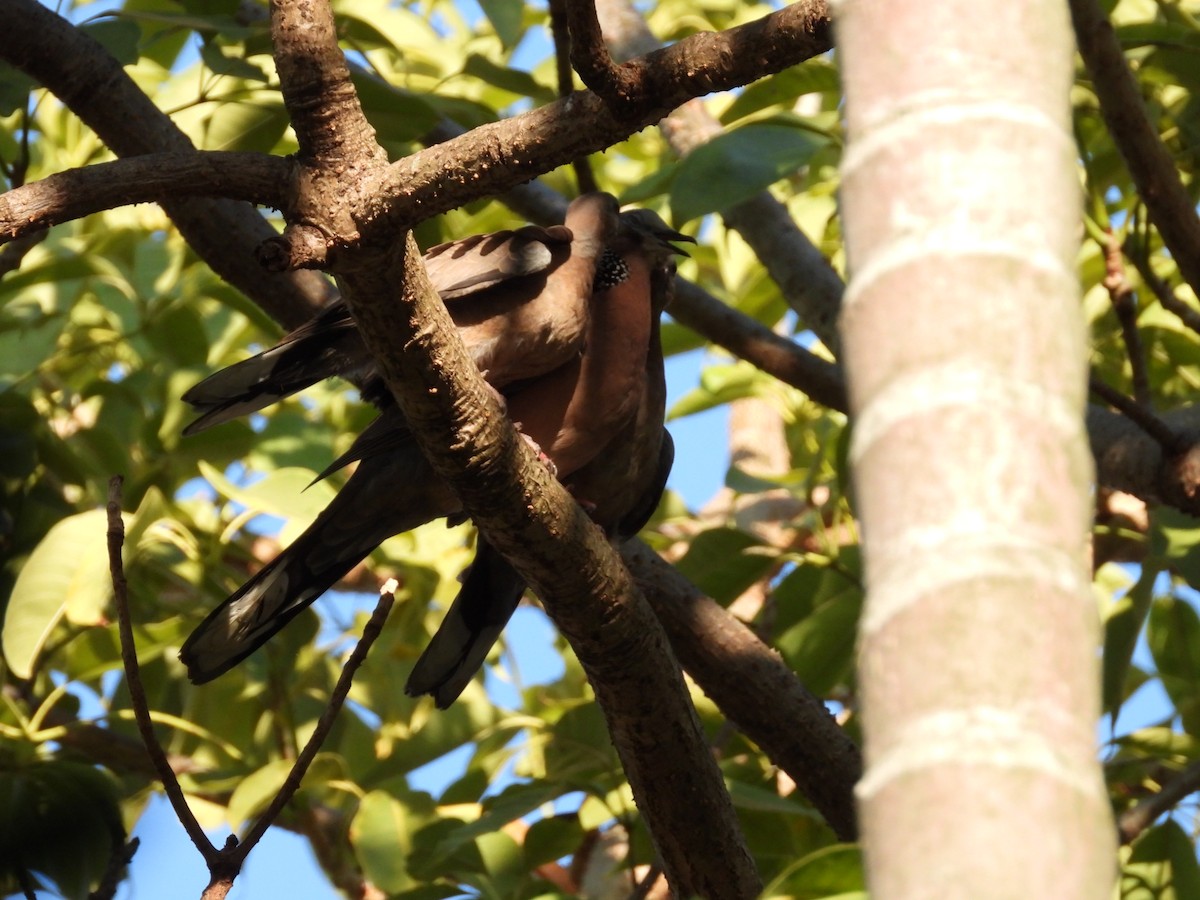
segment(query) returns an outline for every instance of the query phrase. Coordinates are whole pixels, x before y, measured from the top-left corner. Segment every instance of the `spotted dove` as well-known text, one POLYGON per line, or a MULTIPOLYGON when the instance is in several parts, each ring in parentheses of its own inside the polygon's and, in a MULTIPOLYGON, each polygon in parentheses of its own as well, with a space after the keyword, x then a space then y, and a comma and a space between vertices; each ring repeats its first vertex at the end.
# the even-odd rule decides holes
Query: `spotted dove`
MULTIPOLYGON (((369 446, 346 455, 362 462, 331 503, 301 536, 213 611, 185 642, 180 654, 194 683, 203 683, 222 674, 260 646, 384 540, 436 518, 460 514, 458 501, 448 486, 435 475, 409 434, 398 410, 387 408, 362 437, 369 446)), ((667 239, 685 239, 652 215, 641 212, 622 215, 621 227, 601 265, 595 292, 589 282, 581 343, 568 362, 538 376, 513 381, 505 393, 510 417, 521 423, 523 432, 541 447, 564 479, 585 468, 613 435, 625 429, 641 409, 650 331, 649 324, 637 336, 629 323, 651 319, 649 281, 636 273, 650 271, 673 251, 667 239), (638 302, 645 311, 639 317, 629 311, 638 302), (645 286, 634 290, 621 287, 634 281, 645 286), (629 297, 623 302, 601 302, 618 297, 629 297)))

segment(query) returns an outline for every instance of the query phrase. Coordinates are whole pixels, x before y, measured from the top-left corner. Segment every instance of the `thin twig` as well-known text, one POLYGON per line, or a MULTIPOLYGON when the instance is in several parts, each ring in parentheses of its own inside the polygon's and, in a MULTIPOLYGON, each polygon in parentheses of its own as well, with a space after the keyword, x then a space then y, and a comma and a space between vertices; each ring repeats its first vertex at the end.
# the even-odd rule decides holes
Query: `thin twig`
POLYGON ((1132 421, 1161 446, 1165 454, 1172 455, 1184 452, 1191 445, 1183 438, 1173 430, 1147 406, 1123 394, 1092 374, 1089 378, 1089 389, 1132 421))
POLYGON ((364 629, 362 636, 348 658, 330 698, 311 736, 299 754, 284 783, 268 807, 256 821, 239 846, 236 855, 243 859, 260 839, 285 805, 289 802, 298 789, 305 774, 330 731, 351 687, 354 676, 366 657, 368 651, 380 634, 394 602, 394 591, 398 583, 390 578, 385 584, 378 603, 364 629))
POLYGON ((1112 24, 1099 0, 1068 0, 1080 52, 1090 75, 1108 130, 1128 169, 1141 199, 1187 283, 1200 295, 1200 222, 1193 202, 1181 179, 1179 169, 1164 145, 1150 117, 1138 83, 1131 72, 1112 24))
POLYGON ((1195 309, 1179 298, 1169 285, 1156 275, 1145 256, 1134 253, 1131 258, 1143 281, 1152 291, 1164 309, 1176 316, 1183 324, 1194 332, 1200 335, 1200 312, 1195 309))
POLYGON ((1158 793, 1144 800, 1121 814, 1118 819, 1118 836, 1122 845, 1130 844, 1161 815, 1169 811, 1187 796, 1200 789, 1200 762, 1194 762, 1180 773, 1176 778, 1166 783, 1158 793))
MULTIPOLYGON (((568 0, 550 0, 549 9, 551 30, 554 43, 558 92, 560 97, 568 97, 574 91, 573 71, 571 67, 571 39, 568 23, 568 0)), ((586 155, 572 159, 572 167, 575 174, 580 194, 598 191, 596 179, 586 155)))
POLYGON ((121 652, 135 720, 147 752, 169 800, 180 822, 210 868, 217 862, 219 852, 208 839, 189 807, 164 751, 155 734, 143 685, 141 680, 128 603, 128 587, 123 568, 122 551, 124 540, 124 525, 121 515, 121 497, 122 475, 110 478, 107 507, 108 530, 107 535, 109 564, 118 616, 121 652))
POLYGON ((1145 407, 1149 407, 1151 395, 1144 348, 1137 322, 1137 296, 1126 276, 1122 246, 1109 227, 1103 247, 1106 272, 1104 283, 1120 326, 1131 368, 1131 377, 1134 398, 1145 407))

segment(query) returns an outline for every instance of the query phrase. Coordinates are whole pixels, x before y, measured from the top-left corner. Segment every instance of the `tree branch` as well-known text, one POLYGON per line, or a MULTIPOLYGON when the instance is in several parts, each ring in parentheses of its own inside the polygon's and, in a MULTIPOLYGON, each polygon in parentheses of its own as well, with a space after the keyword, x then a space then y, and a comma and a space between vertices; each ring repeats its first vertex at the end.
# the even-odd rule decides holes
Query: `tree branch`
POLYGON ((1144 407, 1149 407, 1150 389, 1145 350, 1137 322, 1138 306, 1136 294, 1126 276, 1122 247, 1110 228, 1106 229, 1105 239, 1102 246, 1105 261, 1106 275, 1103 283, 1109 294, 1111 304, 1119 323, 1130 366, 1134 398, 1144 407))
POLYGON ((1194 762, 1163 786, 1159 792, 1125 811, 1118 818, 1118 836, 1122 845, 1129 845, 1158 818, 1169 811, 1189 795, 1200 789, 1200 762, 1194 762))
POLYGON ((567 3, 567 13, 571 37, 570 54, 573 67, 585 84, 603 99, 608 106, 618 113, 633 101, 637 91, 636 79, 631 68, 615 64, 605 44, 597 14, 596 4, 590 0, 567 3))
MULTIPOLYGON (((159 110, 99 43, 36 0, 0 0, 0 18, 6 25, 0 32, 0 59, 25 72, 54 93, 120 157, 156 152, 194 152, 194 147, 185 135, 159 110)), ((291 328, 305 321, 329 296, 328 281, 314 273, 269 274, 254 259, 253 249, 277 232, 250 205, 234 201, 193 198, 164 202, 163 206, 193 250, 221 277, 257 301, 273 318, 291 328)))
POLYGON ((296 758, 285 780, 267 808, 257 819, 237 848, 238 868, 299 788, 308 769, 332 728, 352 685, 354 676, 364 661, 369 650, 379 636, 394 603, 394 592, 397 586, 395 579, 389 579, 380 593, 380 600, 365 626, 362 635, 344 664, 335 687, 308 740, 296 758))
MULTIPOLYGON (((708 752, 693 708, 660 626, 604 538, 517 436, 471 363, 446 311, 430 284, 410 232, 401 241, 383 218, 371 218, 360 242, 338 254, 335 267, 348 304, 389 387, 435 471, 455 488, 466 511, 536 590, 577 653, 593 685, 636 798, 678 893, 685 895, 757 897, 759 883, 716 764, 708 752)), ((333 24, 323 3, 297 1, 286 14, 306 22, 306 40, 337 47, 333 24)), ((321 144, 305 128, 325 127, 293 115, 301 148, 321 144)), ((303 86, 283 86, 287 104, 304 95, 303 86)), ((337 75, 328 71, 303 75, 315 83, 337 75)), ((338 163, 371 167, 370 158, 338 163)), ((318 172, 301 189, 320 182, 318 172)), ((330 54, 317 50, 314 59, 328 59, 330 54)), ((272 17, 284 15, 276 3, 272 17)))
MULTIPOLYGON (((780 289, 785 300, 801 319, 836 356, 840 345, 836 327, 845 285, 820 251, 797 226, 785 206, 766 190, 723 212, 724 224, 738 232, 749 245, 780 289)), ((628 0, 598 0, 596 6, 605 37, 617 57, 623 59, 652 52, 660 45, 640 14, 628 0)), ((723 126, 700 104, 687 104, 678 108, 659 124, 674 153, 682 157, 723 131, 723 126)))
POLYGON ((220 197, 280 208, 289 200, 288 185, 296 167, 292 160, 265 154, 191 151, 140 155, 52 174, 39 181, 15 188, 0 196, 0 241, 29 235, 46 228, 104 210, 144 202, 168 202, 186 197, 220 197))
POLYGON ((1200 515, 1200 420, 1200 406, 1190 406, 1163 413, 1160 418, 1172 432, 1177 433, 1187 450, 1177 456, 1165 452, 1161 443, 1123 413, 1116 413, 1091 404, 1087 409, 1086 421, 1091 448, 1097 467, 1097 479, 1102 485, 1132 494, 1146 501, 1164 503, 1193 515, 1200 515))
POLYGON ((844 842, 858 838, 853 788, 862 772, 862 760, 857 746, 836 723, 821 701, 808 692, 775 651, 767 647, 749 628, 691 584, 640 540, 626 543, 623 556, 666 630, 673 649, 688 673, 733 723, 761 748, 771 761, 787 773, 844 842))
POLYGON ((1112 25, 1098 0, 1070 0, 1069 4, 1078 46, 1092 80, 1108 130, 1124 160, 1140 196, 1184 278, 1196 293, 1200 295, 1200 220, 1187 190, 1180 180, 1177 167, 1152 125, 1137 83, 1130 71, 1112 25))
POLYGON ((1108 385, 1094 375, 1089 378, 1089 389, 1127 417, 1160 445, 1165 453, 1172 456, 1185 452, 1191 442, 1172 429, 1150 409, 1137 399, 1131 399, 1108 385))
POLYGON ((846 412, 848 407, 843 378, 839 366, 817 356, 737 310, 727 306, 697 286, 682 279, 676 279, 675 296, 669 309, 673 318, 740 358, 747 360, 762 370, 806 393, 814 400, 833 409, 846 412))
POLYGON ((108 529, 107 540, 109 565, 118 617, 121 652, 131 704, 142 741, 179 821, 210 869, 219 862, 220 854, 208 839, 189 807, 181 787, 155 734, 141 677, 128 603, 128 588, 123 566, 124 523, 121 514, 121 475, 110 478, 107 508, 108 529))

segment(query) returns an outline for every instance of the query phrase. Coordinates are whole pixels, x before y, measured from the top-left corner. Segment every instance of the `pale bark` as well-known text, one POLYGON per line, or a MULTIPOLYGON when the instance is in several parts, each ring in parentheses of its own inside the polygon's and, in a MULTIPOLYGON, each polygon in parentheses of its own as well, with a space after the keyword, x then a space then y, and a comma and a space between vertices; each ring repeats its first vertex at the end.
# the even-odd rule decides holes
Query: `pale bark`
POLYGON ((1092 472, 1083 420, 1086 346, 1074 262, 1078 244, 1080 199, 1067 101, 1074 65, 1066 6, 1026 0, 986 7, 960 0, 935 4, 880 0, 845 0, 837 7, 850 143, 843 162, 845 229, 851 276, 841 323, 855 429, 851 457, 865 541, 868 599, 861 627, 860 665, 867 772, 858 789, 870 887, 880 897, 1108 897, 1114 874, 1113 826, 1095 749, 1098 626, 1086 558, 1092 472))

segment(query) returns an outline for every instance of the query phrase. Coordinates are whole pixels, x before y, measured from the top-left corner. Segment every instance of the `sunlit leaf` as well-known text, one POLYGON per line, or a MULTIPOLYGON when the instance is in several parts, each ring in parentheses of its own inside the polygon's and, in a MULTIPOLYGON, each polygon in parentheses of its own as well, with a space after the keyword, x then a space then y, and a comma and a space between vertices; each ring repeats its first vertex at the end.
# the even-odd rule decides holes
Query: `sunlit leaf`
POLYGON ((22 677, 30 677, 36 660, 53 629, 65 615, 75 625, 93 625, 101 623, 111 594, 106 538, 108 517, 104 510, 92 510, 68 518, 54 526, 33 552, 19 573, 6 611, 3 630, 4 657, 12 671, 22 677))

